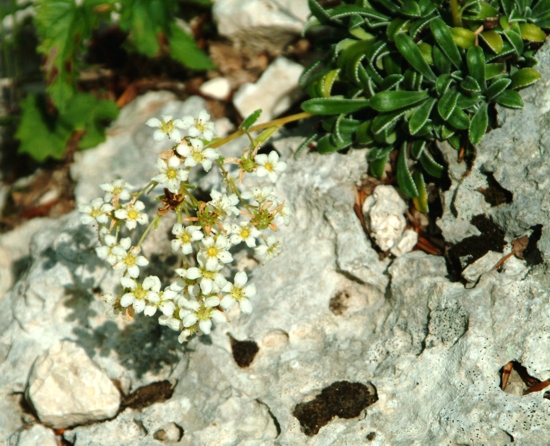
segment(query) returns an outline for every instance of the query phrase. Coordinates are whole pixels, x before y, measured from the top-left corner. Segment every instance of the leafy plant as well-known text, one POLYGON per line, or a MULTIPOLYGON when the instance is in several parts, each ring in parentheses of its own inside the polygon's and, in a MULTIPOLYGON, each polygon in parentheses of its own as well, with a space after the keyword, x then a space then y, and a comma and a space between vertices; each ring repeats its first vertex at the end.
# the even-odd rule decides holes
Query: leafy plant
POLYGON ((517 90, 529 86, 542 76, 536 69, 535 51, 546 38, 545 30, 550 29, 550 0, 492 0, 486 3, 479 0, 451 1, 451 11, 443 0, 349 0, 334 8, 325 9, 315 0, 308 0, 312 16, 304 30, 320 26, 332 31, 327 43, 330 49, 325 58, 317 61, 304 72, 301 81, 311 98, 302 104, 303 110, 316 115, 326 115, 322 122, 323 132, 316 143, 319 153, 330 153, 350 147, 370 147, 368 158, 371 173, 381 179, 390 153, 398 149, 396 176, 399 186, 406 195, 414 199, 418 209, 427 212, 424 174, 440 179, 445 168, 435 161, 430 151, 432 142, 446 140, 456 149, 478 144, 489 126, 489 106, 495 103, 512 108, 523 108, 523 102, 517 90))
POLYGON ((43 56, 43 68, 49 101, 44 97, 29 95, 22 103, 22 117, 16 136, 21 142, 19 151, 30 155, 39 162, 49 157, 61 159, 65 151, 67 142, 76 131, 82 134, 78 147, 84 149, 95 146, 105 139, 104 122, 117 118, 118 112, 116 104, 109 100, 99 100, 90 94, 79 92, 77 86, 87 42, 91 39, 93 31, 105 23, 109 23, 113 12, 120 14, 119 26, 128 33, 128 47, 149 57, 165 54, 192 69, 201 70, 213 68, 212 62, 197 46, 192 37, 177 25, 175 17, 178 6, 177 0, 123 0, 119 2, 112 0, 39 0, 36 4, 35 24, 40 43, 38 50, 43 56))

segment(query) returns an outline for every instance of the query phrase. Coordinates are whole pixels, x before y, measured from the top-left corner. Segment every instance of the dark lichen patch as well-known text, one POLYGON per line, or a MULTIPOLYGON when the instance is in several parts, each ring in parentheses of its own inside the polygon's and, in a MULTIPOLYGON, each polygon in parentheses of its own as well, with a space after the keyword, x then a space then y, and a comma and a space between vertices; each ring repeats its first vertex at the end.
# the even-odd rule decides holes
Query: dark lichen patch
POLYGON ((329 308, 333 314, 338 315, 342 315, 348 307, 347 302, 350 298, 350 294, 346 291, 340 291, 333 297, 331 299, 329 303, 329 308))
POLYGON ((368 441, 372 441, 376 439, 376 434, 375 432, 371 432, 366 436, 366 440, 368 441))
POLYGON ((501 204, 507 203, 511 203, 513 200, 513 193, 504 188, 494 177, 494 173, 487 173, 486 175, 488 184, 488 188, 482 188, 478 189, 484 196, 486 202, 493 206, 497 206, 501 204))
POLYGON ((490 251, 503 252, 506 243, 504 239, 505 234, 503 230, 486 216, 482 214, 473 217, 471 223, 478 228, 481 233, 480 235, 468 237, 448 249, 446 257, 448 261, 449 271, 452 275, 459 277, 463 269, 462 259, 467 258, 467 266, 482 257, 490 251))
POLYGON ((369 383, 365 385, 361 383, 351 383, 347 381, 338 381, 326 388, 312 401, 298 404, 294 409, 293 414, 299 421, 303 431, 306 435, 311 436, 316 435, 319 431, 319 429, 329 423, 334 416, 347 419, 358 417, 365 408, 375 403, 378 399, 376 389, 369 383))
POLYGON ((124 410, 126 408, 131 408, 140 410, 155 403, 166 401, 172 397, 174 389, 173 385, 168 380, 164 380, 159 382, 155 382, 137 389, 133 392, 126 396, 123 396, 120 411, 124 410))
POLYGON ((233 357, 235 361, 240 368, 245 368, 250 366, 259 350, 259 348, 256 342, 250 340, 244 341, 239 341, 230 336, 230 340, 232 351, 233 357))

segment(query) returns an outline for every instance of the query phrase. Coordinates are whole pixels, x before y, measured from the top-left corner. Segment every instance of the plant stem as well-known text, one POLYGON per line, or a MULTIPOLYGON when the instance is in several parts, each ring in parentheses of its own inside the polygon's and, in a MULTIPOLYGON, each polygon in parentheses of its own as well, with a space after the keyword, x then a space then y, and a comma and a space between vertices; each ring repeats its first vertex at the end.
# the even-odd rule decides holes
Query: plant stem
POLYGON ((145 238, 152 228, 160 221, 161 217, 160 215, 157 215, 151 222, 148 226, 138 242, 137 247, 140 247, 145 238))
MULTIPOLYGON (((304 112, 278 119, 265 123, 259 124, 250 128, 247 132, 252 132, 264 129, 271 127, 279 127, 291 122, 307 118, 314 115, 307 112, 304 112)), ((224 138, 218 140, 212 143, 207 146, 209 148, 217 148, 233 140, 246 133, 244 130, 240 129, 224 138)))
POLYGON ((462 25, 461 15, 459 11, 458 4, 458 0, 450 0, 451 9, 453 21, 453 26, 457 27, 461 27, 462 25))

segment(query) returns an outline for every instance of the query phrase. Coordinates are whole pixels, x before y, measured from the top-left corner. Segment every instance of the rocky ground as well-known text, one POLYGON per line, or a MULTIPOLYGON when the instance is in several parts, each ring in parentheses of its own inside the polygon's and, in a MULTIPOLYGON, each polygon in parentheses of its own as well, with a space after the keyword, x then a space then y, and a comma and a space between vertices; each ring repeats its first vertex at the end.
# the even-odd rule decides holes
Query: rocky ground
MULTIPOLYGON (((381 256, 354 211, 356 185, 363 180, 367 169, 364 150, 325 156, 306 152, 296 161, 293 156, 309 123, 277 135, 273 145, 289 165, 275 187, 294 210, 291 226, 281 229, 285 239, 283 253, 264 268, 243 252, 237 268, 246 268, 258 288, 252 315, 230 314, 232 323, 216 326, 211 334, 179 345, 176 333, 143 316, 133 321, 107 319, 100 295, 114 287, 117 278, 96 258, 94 232, 80 224, 77 211, 58 218, 34 218, 0 237, 0 445, 293 445, 409 445, 413 444, 534 445, 550 444, 550 395, 544 385, 550 379, 549 230, 550 194, 549 129, 550 89, 550 48, 546 44, 538 53, 543 80, 522 92, 526 108, 515 111, 498 109, 499 127, 485 136, 472 163, 457 163, 455 151, 443 145, 440 150, 449 167, 449 189, 441 193, 442 216, 436 221, 445 241, 453 245, 447 258, 417 250, 398 256, 381 256), (502 369, 513 363, 507 390, 502 390, 502 369)), ((195 114, 210 103, 195 95, 182 102, 169 92, 148 93, 130 102, 110 128, 108 141, 93 150, 77 153, 71 169, 76 203, 86 203, 100 193, 98 185, 119 176, 138 186, 153 175, 155 154, 164 149, 153 142, 151 129, 143 124, 152 116, 195 114)), ((218 0, 215 11, 221 33, 242 44, 246 31, 262 42, 286 45, 300 29, 303 12, 283 7, 283 0, 236 2, 218 0), (261 16, 245 8, 279 8, 273 25, 254 21, 261 16), (269 33, 279 25, 290 37, 277 43, 269 33), (223 23, 233 10, 237 18, 223 23)), ((299 69, 294 62, 276 58, 255 85, 244 86, 232 99, 237 110, 259 91, 273 91, 267 98, 271 115, 281 113, 293 103, 299 69), (265 87, 276 68, 288 74, 286 89, 265 87)), ((143 249, 152 260, 147 273, 163 275, 173 266, 167 228, 159 228, 143 249)), ((233 87, 230 78, 202 93, 225 99, 233 87)), ((205 192, 219 184, 220 178, 213 173, 195 180, 205 192)), ((238 153, 247 141, 236 140, 222 150, 225 154, 238 153)), ((218 131, 227 132, 232 124, 224 118, 217 120, 218 131)))

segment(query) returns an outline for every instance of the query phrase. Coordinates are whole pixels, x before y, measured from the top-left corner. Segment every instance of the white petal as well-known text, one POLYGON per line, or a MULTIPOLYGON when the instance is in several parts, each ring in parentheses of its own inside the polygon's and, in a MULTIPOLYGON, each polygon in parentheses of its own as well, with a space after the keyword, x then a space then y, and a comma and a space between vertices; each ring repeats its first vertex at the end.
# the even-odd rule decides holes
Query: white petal
POLYGON ((263 154, 259 154, 255 156, 254 160, 256 163, 257 164, 261 165, 265 165, 268 159, 267 155, 263 154))
POLYGON ((220 303, 220 301, 218 297, 216 296, 212 296, 208 298, 204 301, 206 307, 211 308, 218 306, 220 303))
POLYGON ((155 130, 154 134, 153 135, 153 139, 158 142, 163 141, 165 138, 166 140, 166 134, 161 130, 155 130))
POLYGON ((211 293, 213 286, 213 281, 210 279, 205 279, 203 278, 200 283, 200 287, 203 293, 207 295, 211 293))
POLYGON ((128 274, 133 278, 137 278, 139 275, 139 269, 137 265, 132 265, 132 266, 128 268, 128 274))
POLYGON ((121 285, 125 288, 130 288, 128 289, 135 290, 137 287, 137 282, 134 280, 130 278, 126 277, 122 277, 120 280, 121 285))
POLYGON ((223 262, 224 263, 228 263, 232 262, 233 259, 231 254, 227 251, 223 251, 222 253, 221 251, 218 255, 219 260, 223 262))
POLYGON ((152 127, 159 127, 162 125, 160 120, 157 118, 150 118, 146 123, 147 126, 152 127))
POLYGON ((241 312, 245 314, 249 314, 251 313, 253 308, 252 305, 248 299, 244 298, 239 301, 239 305, 241 312))
POLYGON ((217 323, 222 323, 226 322, 226 319, 224 315, 221 311, 217 310, 213 310, 210 315, 212 319, 213 320, 217 323))
POLYGON ((188 269, 187 270, 185 274, 186 277, 191 280, 194 280, 202 276, 200 269, 195 267, 193 267, 188 269))
POLYGON ((199 323, 199 327, 203 333, 207 335, 210 333, 212 325, 212 323, 210 319, 206 320, 201 320, 199 323))
POLYGON ((144 310, 144 314, 147 316, 153 316, 156 312, 156 307, 154 306, 148 306, 150 305, 146 306, 144 310))
POLYGON ((220 304, 221 306, 224 310, 228 310, 233 307, 236 301, 229 295, 227 295, 221 300, 220 304))
POLYGON ((198 319, 194 313, 189 313, 184 317, 183 322, 184 327, 190 327, 194 325, 196 323, 198 319))
POLYGON ((133 307, 136 313, 140 313, 144 310, 146 303, 144 300, 140 299, 136 299, 133 304, 133 307))
POLYGON ((248 279, 246 272, 242 271, 237 273, 236 274, 234 278, 234 283, 236 287, 241 288, 247 283, 248 279))
POLYGON ((245 295, 247 297, 254 297, 257 293, 256 285, 254 284, 250 284, 243 289, 243 295, 245 295))
POLYGON ((132 293, 128 293, 124 295, 123 295, 120 301, 121 306, 125 308, 129 306, 134 302, 135 298, 135 297, 132 293))

